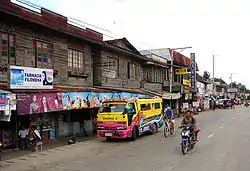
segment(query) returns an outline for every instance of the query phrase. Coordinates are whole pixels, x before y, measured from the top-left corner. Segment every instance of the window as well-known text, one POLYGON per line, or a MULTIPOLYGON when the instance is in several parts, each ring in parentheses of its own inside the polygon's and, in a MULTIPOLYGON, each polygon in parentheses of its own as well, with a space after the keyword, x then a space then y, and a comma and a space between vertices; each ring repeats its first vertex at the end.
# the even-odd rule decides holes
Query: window
POLYGON ((52 49, 52 45, 48 43, 37 41, 33 41, 33 49, 34 55, 35 67, 42 68, 48 68, 48 66, 51 62, 52 49))
POLYGON ((139 80, 140 78, 140 67, 137 65, 133 63, 129 62, 128 63, 128 79, 135 80, 139 80))
POLYGON ((151 107, 149 103, 147 104, 141 104, 140 106, 142 111, 150 110, 151 108, 151 107))
POLYGON ((115 73, 115 77, 119 77, 119 60, 111 57, 108 57, 107 62, 106 66, 105 64, 105 69, 109 71, 111 71, 115 73))
POLYGON ((155 108, 156 109, 160 109, 160 103, 153 103, 153 104, 155 108))
POLYGON ((164 76, 164 80, 167 81, 169 80, 169 74, 168 69, 165 69, 164 76))
POLYGON ((74 68, 75 69, 84 69, 84 52, 70 49, 68 49, 68 67, 72 69, 74 68))
POLYGON ((0 57, 1 61, 0 62, 3 63, 8 64, 6 63, 15 65, 16 60, 15 55, 15 36, 10 34, 2 33, 0 33, 1 39, 0 49, 1 51, 1 59, 0 57))

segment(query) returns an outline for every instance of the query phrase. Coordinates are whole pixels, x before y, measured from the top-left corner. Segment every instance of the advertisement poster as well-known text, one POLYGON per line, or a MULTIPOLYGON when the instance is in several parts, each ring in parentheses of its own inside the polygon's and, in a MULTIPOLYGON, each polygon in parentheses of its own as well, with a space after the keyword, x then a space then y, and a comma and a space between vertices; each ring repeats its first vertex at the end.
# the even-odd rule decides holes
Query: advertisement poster
POLYGON ((3 94, 5 95, 1 94, 0 96, 1 96, 0 100, 2 104, 0 106, 0 121, 4 121, 8 122, 10 121, 11 113, 12 110, 16 110, 16 94, 8 93, 3 94), (3 97, 5 97, 5 100, 3 100, 3 97))
POLYGON ((53 70, 51 69, 44 69, 34 68, 24 67, 14 66, 10 66, 10 89, 53 89, 53 70))
POLYGON ((0 105, 1 107, 6 105, 6 94, 4 93, 0 93, 0 105))
POLYGON ((39 113, 51 112, 52 111, 67 110, 83 108, 89 108, 100 107, 103 101, 108 100, 126 100, 130 98, 147 96, 143 94, 138 94, 122 92, 110 93, 88 92, 64 92, 62 93, 30 93, 18 94, 17 97, 18 115, 30 114, 39 113))
POLYGON ((23 94, 18 94, 17 97, 17 104, 18 108, 17 108, 19 116, 20 115, 25 114, 42 113, 54 111, 61 110, 63 109, 62 104, 62 98, 61 93, 27 93, 23 94))
POLYGON ((129 93, 123 92, 109 93, 89 92, 64 92, 66 93, 62 93, 62 97, 63 109, 65 110, 83 108, 87 108, 100 107, 103 101, 108 100, 126 100, 130 98, 138 97, 142 97, 146 95, 140 94, 129 93))

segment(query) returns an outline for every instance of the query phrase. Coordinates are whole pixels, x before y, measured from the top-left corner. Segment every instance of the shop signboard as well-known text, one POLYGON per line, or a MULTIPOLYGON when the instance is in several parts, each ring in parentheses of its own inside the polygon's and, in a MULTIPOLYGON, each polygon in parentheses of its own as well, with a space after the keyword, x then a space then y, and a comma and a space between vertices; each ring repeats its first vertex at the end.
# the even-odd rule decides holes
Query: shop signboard
POLYGON ((100 107, 103 101, 108 100, 126 100, 130 98, 146 96, 143 94, 138 94, 122 92, 113 93, 109 92, 108 93, 92 92, 61 92, 59 93, 28 93, 18 94, 17 97, 17 110, 19 115, 31 114, 38 113, 44 113, 54 111, 67 110, 85 108, 89 108, 100 107))
POLYGON ((51 69, 44 69, 36 68, 24 67, 14 66, 10 66, 10 89, 53 89, 53 70, 51 69))
POLYGON ((17 97, 17 110, 19 115, 29 114, 40 113, 44 113, 48 112, 61 110, 63 109, 62 100, 62 94, 60 93, 25 93, 21 94, 18 94, 17 97))
POLYGON ((191 53, 190 66, 190 89, 194 90, 195 89, 197 88, 196 81, 196 64, 195 53, 191 53))
POLYGON ((186 68, 182 68, 180 69, 176 69, 175 72, 176 70, 176 75, 183 75, 187 74, 187 69, 186 68))
POLYGON ((162 96, 163 99, 179 99, 181 97, 180 93, 170 93, 164 92, 162 96))

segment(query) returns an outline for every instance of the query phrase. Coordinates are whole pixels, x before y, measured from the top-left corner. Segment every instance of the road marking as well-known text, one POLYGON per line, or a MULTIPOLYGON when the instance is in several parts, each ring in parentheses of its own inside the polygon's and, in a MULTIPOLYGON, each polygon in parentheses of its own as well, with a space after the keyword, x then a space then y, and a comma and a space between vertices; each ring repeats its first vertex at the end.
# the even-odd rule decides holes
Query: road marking
POLYGON ((211 134, 207 137, 209 138, 213 137, 213 134, 211 134))

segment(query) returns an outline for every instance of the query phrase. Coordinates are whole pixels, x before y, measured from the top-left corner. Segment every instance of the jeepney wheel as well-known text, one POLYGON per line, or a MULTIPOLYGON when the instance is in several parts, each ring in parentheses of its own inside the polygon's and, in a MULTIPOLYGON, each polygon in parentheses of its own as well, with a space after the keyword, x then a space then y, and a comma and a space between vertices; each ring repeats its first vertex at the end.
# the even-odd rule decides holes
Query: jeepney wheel
POLYGON ((137 137, 137 131, 135 125, 132 130, 132 134, 131 139, 133 141, 135 141, 137 137))
POLYGON ((151 133, 154 134, 158 131, 158 127, 157 127, 156 123, 153 123, 150 127, 151 133))

